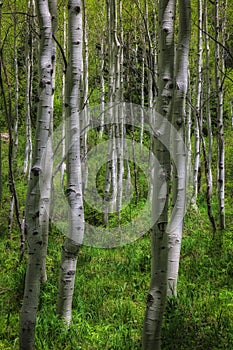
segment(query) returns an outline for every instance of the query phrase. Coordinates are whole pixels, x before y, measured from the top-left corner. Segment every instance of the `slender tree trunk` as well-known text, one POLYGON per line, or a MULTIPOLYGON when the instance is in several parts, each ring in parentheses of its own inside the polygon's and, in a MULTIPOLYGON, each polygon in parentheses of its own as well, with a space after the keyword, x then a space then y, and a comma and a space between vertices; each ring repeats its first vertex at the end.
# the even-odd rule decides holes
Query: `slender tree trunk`
MULTIPOLYGON (((53 36, 51 51, 52 68, 51 70, 52 86, 50 106, 50 139, 52 139, 53 128, 54 106, 55 79, 56 73, 56 43, 54 38, 56 38, 57 26, 57 0, 49 0, 48 3, 52 21, 52 38, 53 36)), ((44 284, 47 280, 46 265, 46 257, 47 253, 48 241, 49 228, 47 220, 48 220, 52 217, 52 213, 53 205, 50 205, 51 203, 48 204, 49 211, 44 213, 44 220, 46 224, 43 231, 43 243, 44 255, 43 262, 41 279, 44 284), (49 212, 49 217, 49 219, 47 216, 49 212)), ((48 175, 48 179, 45 180, 50 182, 48 190, 51 191, 50 198, 53 199, 53 180, 51 171, 53 166, 52 161, 53 158, 48 145, 44 158, 45 166, 51 169, 48 175)), ((48 185, 45 184, 46 189, 48 185)))
POLYGON ((13 157, 13 161, 17 160, 16 159, 16 155, 18 146, 18 126, 19 120, 18 122, 19 115, 18 111, 19 99, 19 74, 18 59, 17 38, 17 24, 18 26, 17 19, 17 7, 16 0, 14 2, 14 12, 15 10, 14 19, 14 64, 15 84, 15 88, 14 109, 14 142, 13 157))
POLYGON ((89 91, 89 75, 88 71, 89 67, 89 58, 88 35, 88 26, 87 9, 86 0, 83 0, 83 57, 83 68, 82 91, 82 96, 83 104, 82 108, 84 108, 82 115, 80 127, 82 131, 81 134, 81 151, 82 171, 83 193, 87 185, 88 174, 87 153, 88 153, 87 146, 87 126, 89 123, 89 95, 88 97, 89 91))
MULTIPOLYGON (((206 179, 206 193, 207 203, 208 215, 212 225, 214 231, 216 231, 216 225, 214 217, 212 210, 212 194, 213 190, 212 175, 211 162, 212 164, 212 154, 213 144, 212 125, 211 119, 210 102, 211 90, 210 83, 210 55, 209 38, 207 34, 205 36, 205 49, 206 71, 206 76, 205 74, 206 82, 205 84, 206 88, 206 94, 205 92, 206 100, 206 118, 207 122, 208 142, 208 151, 207 149, 203 135, 203 132, 201 135, 202 143, 204 158, 205 169, 206 179)), ((208 31, 208 19, 207 4, 207 0, 204 0, 204 30, 206 34, 208 31)))
POLYGON ((174 127, 174 131, 172 133, 174 138, 172 151, 173 151, 174 168, 172 201, 173 207, 171 216, 167 230, 168 234, 168 296, 177 296, 177 286, 179 265, 183 226, 183 220, 185 211, 186 197, 186 180, 188 175, 186 170, 187 158, 185 140, 186 98, 188 86, 188 61, 190 40, 191 28, 191 9, 190 0, 179 0, 179 36, 176 57, 175 86, 173 106, 173 118, 172 123, 174 127))
POLYGON ((202 81, 203 75, 202 77, 203 61, 203 42, 202 38, 203 18, 203 0, 198 0, 198 48, 197 77, 196 107, 195 124, 195 146, 194 151, 195 149, 194 164, 194 175, 193 180, 194 186, 192 200, 192 204, 195 209, 197 209, 197 199, 199 188, 200 182, 199 184, 200 164, 200 128, 202 128, 202 96, 203 86, 202 81))
MULTIPOLYGON (((64 161, 65 159, 65 116, 66 112, 65 103, 65 83, 66 71, 67 67, 66 66, 66 62, 63 62, 62 81, 62 161, 63 159, 60 169, 60 182, 63 188, 64 182, 64 178, 65 170, 66 166, 64 161)), ((66 11, 66 7, 64 4, 63 15, 63 51, 65 56, 66 56, 67 42, 67 30, 66 11)))
POLYGON ((223 95, 224 73, 225 69, 224 65, 224 61, 222 47, 220 44, 224 45, 224 34, 225 21, 224 17, 225 5, 226 7, 225 1, 222 2, 221 11, 222 14, 220 15, 220 1, 216 0, 215 3, 215 76, 217 96, 217 108, 218 130, 218 172, 217 176, 219 209, 219 225, 221 230, 225 229, 225 159, 224 136, 223 107, 223 95), (220 27, 220 17, 222 22, 220 27))
POLYGON ((104 122, 105 112, 104 114, 105 108, 105 83, 104 74, 105 56, 105 50, 104 37, 104 33, 103 31, 101 38, 101 47, 100 56, 101 54, 100 63, 100 100, 101 110, 101 114, 100 119, 101 117, 100 126, 100 138, 104 137, 103 136, 104 128, 104 122))
POLYGON ((72 301, 73 297, 77 258, 78 251, 83 241, 84 227, 84 214, 83 205, 82 182, 81 162, 80 151, 80 117, 79 113, 80 103, 80 85, 83 68, 82 47, 83 34, 82 29, 82 2, 79 0, 69 0, 68 7, 68 64, 66 76, 66 116, 67 130, 66 143, 67 147, 66 151, 67 157, 67 186, 66 191, 69 207, 69 226, 67 236, 63 245, 62 251, 59 289, 57 303, 57 313, 63 317, 67 324, 71 323, 72 313, 72 301))
MULTIPOLYGON (((119 137, 119 130, 116 129, 119 127, 119 108, 114 104, 119 103, 121 95, 121 74, 122 70, 121 53, 121 44, 118 37, 118 7, 121 8, 121 2, 107 0, 107 15, 108 33, 109 55, 109 85, 108 89, 110 109, 109 110, 108 117, 111 122, 109 129, 109 153, 107 162, 105 186, 104 205, 104 214, 103 216, 105 223, 108 223, 108 213, 116 210, 117 206, 117 197, 121 201, 117 194, 118 193, 119 177, 119 170, 117 158, 118 156, 118 149, 121 149, 121 161, 123 158, 123 151, 122 147, 116 144, 117 140, 117 134, 119 137)), ((120 184, 120 192, 122 188, 120 184)), ((120 176, 123 174, 120 171, 120 176)), ((120 15, 121 17, 121 10, 120 15)))
MULTIPOLYGON (((155 181, 153 192, 153 213, 156 214, 160 208, 161 203, 163 202, 163 209, 160 216, 152 230, 152 254, 151 281, 147 301, 145 318, 144 322, 143 339, 143 350, 161 350, 161 330, 163 314, 165 309, 165 304, 167 292, 167 272, 168 250, 168 237, 166 231, 168 220, 168 192, 165 185, 162 193, 160 193, 160 188, 157 187, 156 174, 154 176, 155 181)), ((175 9, 175 1, 171 0, 164 0, 159 3, 158 23, 159 27, 158 54, 158 105, 157 110, 164 118, 159 130, 160 135, 168 132, 169 121, 171 121, 171 116, 173 89, 174 59, 174 31, 175 9)), ((163 179, 165 184, 169 181, 170 175, 170 157, 169 152, 164 145, 157 138, 154 143, 154 152, 162 168, 162 172, 160 175, 163 179)))
POLYGON ((187 172, 188 176, 187 181, 187 195, 189 200, 191 196, 193 191, 192 185, 193 185, 193 181, 191 186, 189 182, 191 173, 192 165, 192 144, 191 139, 192 119, 192 107, 190 102, 191 100, 190 81, 190 71, 189 74, 189 80, 188 97, 188 101, 189 101, 187 109, 187 115, 185 129, 186 133, 185 134, 185 142, 187 150, 187 172))
MULTIPOLYGON (((30 173, 32 161, 32 140, 31 121, 32 101, 31 103, 32 97, 32 85, 34 53, 34 41, 33 34, 30 29, 33 19, 25 17, 27 31, 26 50, 26 90, 25 101, 26 109, 25 116, 26 138, 26 142, 24 158, 23 173, 26 176, 30 179, 30 173)), ((35 10, 34 0, 29 0, 28 5, 28 10, 31 15, 34 16, 35 10)))
POLYGON ((44 232, 48 230, 48 219, 50 195, 51 173, 51 167, 41 162, 44 151, 48 149, 48 141, 50 134, 51 125, 50 121, 52 93, 52 24, 48 1, 38 0, 37 4, 37 8, 40 30, 40 93, 35 141, 35 146, 33 154, 33 161, 28 189, 25 214, 26 218, 26 225, 28 248, 28 261, 26 275, 24 295, 20 321, 20 350, 30 350, 34 349, 34 340, 36 321, 36 315, 38 306, 42 273, 47 246, 44 243, 44 232))

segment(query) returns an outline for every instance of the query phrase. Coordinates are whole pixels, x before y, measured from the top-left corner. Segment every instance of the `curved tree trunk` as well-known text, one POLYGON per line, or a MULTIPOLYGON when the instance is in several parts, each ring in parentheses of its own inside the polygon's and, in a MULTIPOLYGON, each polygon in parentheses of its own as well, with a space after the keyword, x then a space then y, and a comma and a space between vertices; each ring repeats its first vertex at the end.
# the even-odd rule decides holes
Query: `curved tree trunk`
POLYGON ((49 9, 48 0, 37 0, 37 9, 41 34, 40 43, 40 98, 38 108, 37 126, 36 131, 34 152, 26 203, 26 225, 28 248, 29 257, 27 266, 25 286, 23 303, 20 320, 20 350, 26 349, 30 350, 34 349, 34 337, 36 321, 36 316, 38 305, 42 272, 46 255, 45 249, 48 247, 44 243, 44 232, 48 230, 48 219, 50 195, 51 167, 41 163, 44 151, 48 146, 47 142, 50 135, 50 129, 51 125, 50 121, 52 90, 52 27, 51 16, 49 9), (44 182, 42 189, 40 181, 44 182))

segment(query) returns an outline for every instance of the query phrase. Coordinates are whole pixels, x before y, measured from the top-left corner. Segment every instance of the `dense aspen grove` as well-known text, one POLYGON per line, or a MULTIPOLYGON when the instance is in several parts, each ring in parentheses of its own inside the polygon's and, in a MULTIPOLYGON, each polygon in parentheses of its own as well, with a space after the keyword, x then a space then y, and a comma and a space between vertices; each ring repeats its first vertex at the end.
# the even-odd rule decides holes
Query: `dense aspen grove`
POLYGON ((2 269, 0 280, 0 349, 41 350, 51 349, 72 350, 104 349, 129 350, 233 349, 233 283, 232 164, 233 93, 232 6, 230 0, 126 0, 21 0, 0 0, 0 224, 0 257, 2 269))

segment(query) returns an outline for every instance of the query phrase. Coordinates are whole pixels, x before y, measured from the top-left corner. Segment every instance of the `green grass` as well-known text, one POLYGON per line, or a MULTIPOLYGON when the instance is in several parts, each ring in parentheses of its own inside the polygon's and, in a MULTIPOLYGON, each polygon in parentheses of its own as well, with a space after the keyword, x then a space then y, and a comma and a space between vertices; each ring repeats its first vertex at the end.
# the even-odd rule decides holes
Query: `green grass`
MULTIPOLYGON (((36 333, 36 350, 103 350, 134 350, 141 349, 141 336, 146 299, 150 276, 150 239, 148 233, 131 245, 109 250, 86 247, 82 248, 79 255, 73 309, 73 319, 69 330, 55 314, 61 245, 64 239, 54 227, 50 237, 47 262, 48 282, 42 287, 38 313, 36 333)), ((163 350, 198 350, 233 349, 233 231, 232 216, 233 212, 232 187, 233 168, 229 154, 233 154, 233 141, 227 137, 227 163, 226 192, 227 228, 225 232, 217 232, 214 238, 207 215, 204 196, 199 197, 199 213, 189 210, 186 216, 181 256, 177 299, 170 299, 167 303, 162 332, 163 350)), ((15 226, 10 238, 7 237, 7 190, 5 187, 1 216, 0 255, 1 272, 0 277, 0 350, 9 350, 18 349, 19 337, 19 314, 22 302, 26 262, 26 256, 21 264, 18 263, 19 255, 19 234, 15 226)), ((19 188, 23 199, 24 184, 20 183, 19 188)))
MULTIPOLYGON (((150 240, 148 236, 130 245, 121 248, 108 250, 83 247, 78 258, 78 266, 76 280, 76 287, 73 305, 73 319, 71 327, 67 329, 57 317, 55 311, 59 267, 60 251, 62 239, 58 236, 58 232, 53 232, 50 238, 50 242, 48 258, 48 283, 42 289, 37 323, 36 340, 37 349, 73 349, 141 349, 141 334, 146 296, 149 283, 150 265, 150 240)), ((179 296, 177 300, 171 299, 168 303, 163 328, 163 349, 233 349, 233 323, 232 319, 233 303, 233 244, 232 235, 228 230, 224 235, 222 248, 217 249, 210 233, 207 229, 209 224, 207 218, 203 219, 201 214, 194 220, 193 215, 188 214, 181 258, 179 286, 179 296)), ((1 267, 2 265, 1 284, 0 349, 18 349, 18 330, 19 312, 22 300, 23 292, 25 263, 17 267, 18 251, 17 236, 13 236, 11 241, 6 244, 6 240, 3 236, 0 243, 1 251, 1 267)))

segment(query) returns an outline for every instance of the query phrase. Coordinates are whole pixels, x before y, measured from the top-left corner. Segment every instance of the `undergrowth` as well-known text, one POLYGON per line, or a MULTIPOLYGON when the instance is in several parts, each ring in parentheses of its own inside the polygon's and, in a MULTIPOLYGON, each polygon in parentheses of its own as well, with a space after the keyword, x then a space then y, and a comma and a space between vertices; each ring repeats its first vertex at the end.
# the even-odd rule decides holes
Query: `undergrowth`
MULTIPOLYGON (((60 255, 63 237, 54 226, 50 235, 47 263, 48 281, 42 288, 37 320, 36 335, 36 350, 97 350, 101 349, 118 350, 134 350, 141 349, 141 337, 146 298, 150 277, 150 238, 148 233, 130 245, 113 249, 82 248, 79 255, 73 306, 73 320, 69 329, 56 315, 56 301, 58 282, 60 255)), ((233 349, 233 227, 231 218, 233 213, 232 188, 233 167, 228 156, 227 161, 226 190, 227 198, 226 203, 227 229, 223 232, 212 233, 206 212, 205 197, 199 196, 199 211, 196 212, 190 208, 187 212, 182 247, 178 288, 178 299, 172 298, 168 300, 163 324, 162 350, 198 350, 233 349)), ((26 255, 21 263, 19 263, 19 234, 16 226, 8 238, 7 221, 8 201, 4 199, 1 210, 0 261, 1 265, 0 286, 0 349, 5 350, 18 349, 19 337, 19 315, 22 303, 26 263, 26 255)), ((227 141, 228 152, 232 154, 233 146, 230 137, 227 141)), ((24 185, 22 182, 20 190, 23 198, 24 185)), ((8 190, 5 189, 5 198, 8 190)))

